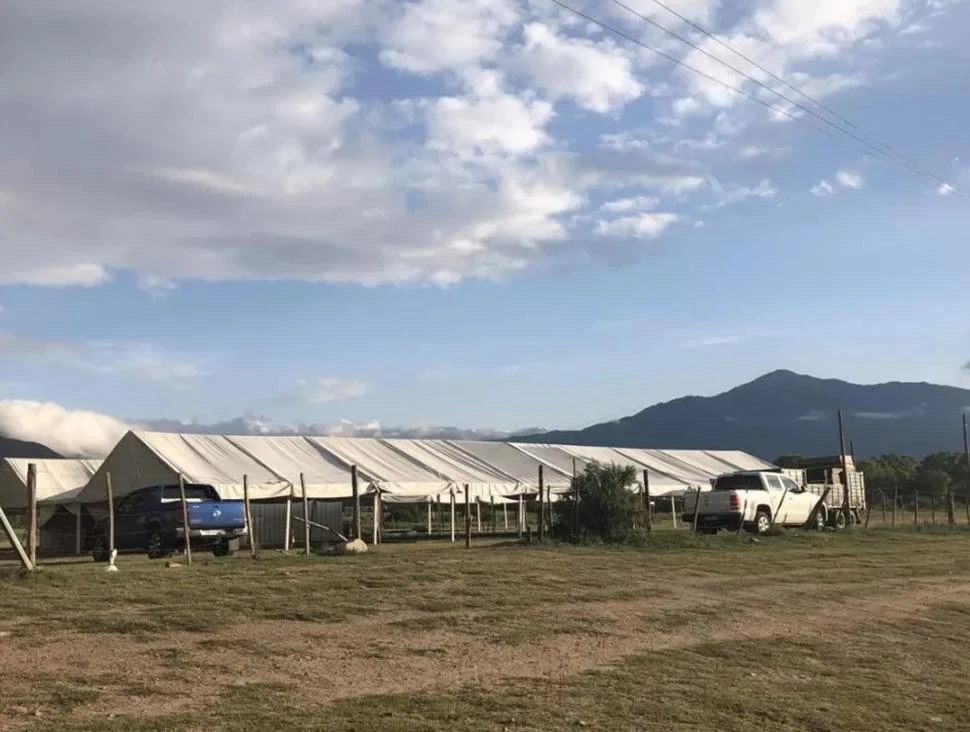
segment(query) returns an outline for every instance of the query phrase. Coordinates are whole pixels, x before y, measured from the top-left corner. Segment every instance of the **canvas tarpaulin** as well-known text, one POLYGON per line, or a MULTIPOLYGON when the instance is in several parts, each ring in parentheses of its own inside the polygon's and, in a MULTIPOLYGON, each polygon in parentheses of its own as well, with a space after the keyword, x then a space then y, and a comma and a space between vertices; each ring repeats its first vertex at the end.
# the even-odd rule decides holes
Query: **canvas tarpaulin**
POLYGON ((38 513, 38 524, 43 526, 54 513, 58 504, 64 504, 71 512, 76 512, 76 497, 101 465, 102 460, 42 459, 5 458, 0 463, 0 507, 7 509, 29 509, 28 478, 28 464, 33 463, 36 468, 36 493, 39 506, 38 513))
POLYGON ((350 468, 344 463, 332 457, 304 437, 294 436, 229 436, 229 441, 262 464, 270 468, 273 474, 278 475, 292 486, 293 496, 302 496, 301 473, 308 498, 317 499, 333 499, 348 498, 352 496, 352 482, 350 468))

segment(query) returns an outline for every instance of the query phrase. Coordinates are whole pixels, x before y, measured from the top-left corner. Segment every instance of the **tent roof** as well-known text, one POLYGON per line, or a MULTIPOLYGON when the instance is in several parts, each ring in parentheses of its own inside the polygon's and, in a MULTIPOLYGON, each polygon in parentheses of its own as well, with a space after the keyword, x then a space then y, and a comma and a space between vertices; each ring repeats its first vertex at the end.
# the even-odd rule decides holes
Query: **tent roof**
POLYGON ((476 497, 486 497, 513 493, 518 485, 515 480, 503 474, 495 467, 484 462, 446 440, 388 439, 383 439, 383 443, 407 458, 424 466, 433 472, 447 477, 457 486, 469 485, 471 496, 476 497))
POLYGON ((4 458, 0 463, 0 506, 7 508, 27 508, 29 501, 27 490, 27 480, 28 464, 33 463, 36 467, 36 490, 38 502, 64 502, 72 500, 88 482, 101 464, 102 460, 38 459, 4 458))
POLYGON ((567 471, 556 467, 554 463, 545 461, 508 443, 499 442, 455 441, 448 442, 483 463, 496 469, 510 481, 533 491, 537 490, 539 466, 543 466, 544 484, 551 487, 569 486, 572 477, 571 468, 567 471))

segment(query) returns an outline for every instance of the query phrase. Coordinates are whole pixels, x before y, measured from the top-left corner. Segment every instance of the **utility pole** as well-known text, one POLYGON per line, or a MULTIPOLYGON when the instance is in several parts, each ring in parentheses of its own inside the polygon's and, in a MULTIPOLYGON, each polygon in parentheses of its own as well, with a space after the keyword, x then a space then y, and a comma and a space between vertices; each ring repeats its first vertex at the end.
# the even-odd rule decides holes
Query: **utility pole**
POLYGON ((846 527, 851 525, 850 495, 845 436, 843 416, 842 410, 838 410, 838 419, 840 446, 840 452, 843 483, 843 509, 846 527))

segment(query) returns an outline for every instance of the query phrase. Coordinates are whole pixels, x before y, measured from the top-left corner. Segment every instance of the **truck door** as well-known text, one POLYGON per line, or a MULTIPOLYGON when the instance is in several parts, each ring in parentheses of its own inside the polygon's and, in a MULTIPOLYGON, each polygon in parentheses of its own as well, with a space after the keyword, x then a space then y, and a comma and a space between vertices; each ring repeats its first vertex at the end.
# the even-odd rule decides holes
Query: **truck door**
POLYGON ((115 525, 115 545, 119 550, 128 549, 138 549, 143 547, 145 543, 146 496, 143 490, 129 495, 119 503, 116 510, 115 525))
POLYGON ((786 500, 789 509, 787 523, 798 525, 804 524, 808 519, 813 508, 819 497, 807 491, 801 486, 790 478, 782 477, 782 483, 788 490, 788 496, 786 500))

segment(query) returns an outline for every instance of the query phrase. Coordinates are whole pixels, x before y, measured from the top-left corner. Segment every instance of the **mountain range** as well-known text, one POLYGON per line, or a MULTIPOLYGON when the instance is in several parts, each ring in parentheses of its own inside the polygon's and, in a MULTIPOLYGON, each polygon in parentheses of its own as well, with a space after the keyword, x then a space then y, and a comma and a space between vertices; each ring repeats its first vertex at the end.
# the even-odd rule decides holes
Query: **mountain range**
POLYGON ((19 440, 0 436, 0 458, 8 457, 23 458, 35 458, 39 459, 48 458, 57 458, 61 456, 49 448, 39 443, 19 440))
POLYGON ((856 458, 898 452, 920 458, 935 451, 963 449, 961 414, 970 411, 970 390, 924 383, 893 382, 873 385, 860 385, 834 379, 820 379, 780 369, 712 397, 688 396, 648 407, 634 415, 573 431, 557 431, 519 436, 520 441, 666 449, 740 449, 771 461, 782 453, 812 456, 833 455, 839 453, 838 410, 843 411, 847 441, 852 442, 856 458))

